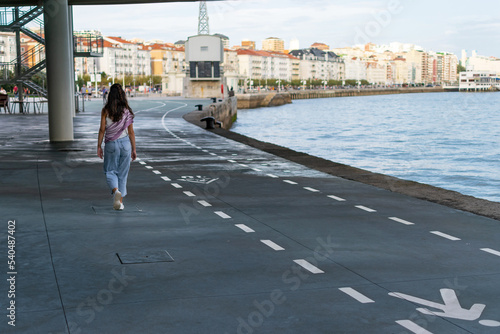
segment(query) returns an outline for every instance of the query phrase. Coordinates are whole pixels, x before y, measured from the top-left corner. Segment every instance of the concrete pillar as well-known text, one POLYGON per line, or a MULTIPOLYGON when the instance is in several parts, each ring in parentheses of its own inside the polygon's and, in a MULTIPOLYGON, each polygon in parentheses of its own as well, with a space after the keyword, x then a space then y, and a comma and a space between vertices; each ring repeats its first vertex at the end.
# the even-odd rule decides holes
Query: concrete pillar
POLYGON ((73 130, 74 88, 73 62, 72 57, 73 40, 70 34, 70 20, 69 15, 68 0, 43 0, 46 49, 47 79, 48 94, 49 132, 50 141, 55 142, 70 141, 74 140, 73 130))

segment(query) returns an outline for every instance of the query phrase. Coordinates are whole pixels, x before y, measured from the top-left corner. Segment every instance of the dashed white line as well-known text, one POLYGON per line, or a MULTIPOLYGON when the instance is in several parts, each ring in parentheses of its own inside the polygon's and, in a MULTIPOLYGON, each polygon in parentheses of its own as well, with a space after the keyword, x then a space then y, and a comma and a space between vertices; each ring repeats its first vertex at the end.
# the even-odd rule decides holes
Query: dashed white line
POLYGON ((400 320, 395 322, 398 323, 398 324, 416 334, 432 334, 432 332, 430 332, 411 321, 409 320, 400 320))
POLYGON ((390 219, 397 222, 407 225, 416 225, 413 223, 396 217, 389 217, 389 219, 390 219))
POLYGON ((145 166, 145 168, 149 169, 153 169, 153 167, 151 166, 145 166))
POLYGON ((307 261, 303 259, 294 260, 295 264, 296 263, 305 269, 314 274, 318 274, 323 273, 325 272, 310 263, 307 261))
POLYGON ((268 176, 272 178, 279 178, 279 177, 273 174, 265 174, 268 176))
POLYGON ((365 296, 359 292, 352 288, 347 287, 345 288, 339 288, 339 290, 343 292, 353 298, 359 302, 364 304, 369 303, 374 303, 375 301, 365 296))
POLYGON ((161 174, 161 172, 157 170, 153 170, 153 173, 159 175, 161 174))
POLYGON ((309 187, 304 187, 304 189, 312 192, 321 192, 319 190, 309 187))
POLYGON ((439 231, 432 231, 429 233, 431 233, 438 236, 445 238, 452 241, 458 241, 462 239, 446 234, 439 231))
POLYGON ((178 189, 182 188, 182 186, 177 183, 171 183, 172 186, 178 189))
POLYGON ((236 163, 236 161, 232 160, 227 160, 227 161, 232 163, 236 163))
POLYGON ((248 167, 248 165, 242 164, 237 164, 239 165, 243 167, 249 168, 248 167))
POLYGON ((356 208, 369 212, 376 212, 376 210, 360 205, 358 205, 354 207, 356 207, 356 208))
POLYGON ((138 162, 142 165, 146 165, 146 162, 142 161, 140 161, 138 162))
POLYGON ((230 216, 225 213, 221 211, 215 211, 214 213, 221 217, 221 218, 225 219, 229 219, 232 217, 230 216))
POLYGON ((255 231, 249 227, 243 224, 236 224, 235 226, 239 228, 245 232, 248 233, 254 233, 255 231))
POLYGON ((284 248, 278 245, 272 241, 270 240, 259 240, 263 243, 269 247, 276 251, 280 251, 285 250, 284 248))
POLYGON ((293 185, 297 185, 299 183, 289 180, 283 180, 283 182, 293 185))
POLYGON ((218 155, 214 153, 209 153, 210 155, 214 156, 218 155))
POLYGON ((183 192, 186 196, 191 197, 196 197, 196 195, 189 191, 185 191, 183 192))
POLYGON ((489 248, 482 248, 481 250, 488 253, 498 256, 500 256, 500 252, 489 248))
POLYGON ((213 206, 211 204, 204 200, 199 200, 198 203, 205 207, 208 207, 213 206))
POLYGON ((161 178, 165 181, 171 181, 171 179, 166 176, 162 176, 161 178))
POLYGON ((252 168, 253 170, 257 172, 260 172, 263 171, 257 168, 252 168))
POLYGON ((346 200, 340 197, 338 197, 333 195, 329 195, 326 197, 333 199, 337 201, 346 201, 346 200))
POLYGON ((209 151, 207 150, 202 150, 202 152, 209 153, 209 151))

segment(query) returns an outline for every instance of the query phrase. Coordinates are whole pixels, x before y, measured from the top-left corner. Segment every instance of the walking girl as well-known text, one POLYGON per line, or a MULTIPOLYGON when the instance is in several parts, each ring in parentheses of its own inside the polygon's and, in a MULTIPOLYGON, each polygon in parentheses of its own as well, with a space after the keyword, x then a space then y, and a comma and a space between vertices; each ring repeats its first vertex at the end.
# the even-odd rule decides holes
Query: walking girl
POLYGON ((134 114, 128 104, 125 93, 120 84, 113 84, 110 89, 107 102, 102 110, 100 126, 97 147, 97 154, 102 160, 104 157, 104 171, 107 183, 113 196, 113 208, 116 210, 124 210, 123 199, 127 194, 127 179, 130 167, 131 160, 133 161, 137 158, 136 151, 135 136, 133 128, 133 122, 134 114), (105 143, 104 151, 102 148, 102 144, 103 138, 105 143))

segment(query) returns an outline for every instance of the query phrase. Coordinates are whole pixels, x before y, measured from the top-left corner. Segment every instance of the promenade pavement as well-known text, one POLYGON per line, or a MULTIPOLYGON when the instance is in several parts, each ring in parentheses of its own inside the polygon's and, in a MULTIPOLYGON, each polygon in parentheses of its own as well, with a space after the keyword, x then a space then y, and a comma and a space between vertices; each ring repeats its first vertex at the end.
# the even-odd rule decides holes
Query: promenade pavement
POLYGON ((215 134, 186 122, 181 116, 207 100, 161 99, 133 99, 130 104, 136 113, 135 128, 139 160, 132 162, 124 211, 114 211, 96 149, 101 101, 86 102, 86 111, 74 117, 75 142, 49 144, 47 115, 0 115, 0 209, 2 220, 0 232, 0 267, 4 278, 0 280, 0 333, 341 333, 498 333, 500 329, 500 225, 498 221, 319 172, 215 134))

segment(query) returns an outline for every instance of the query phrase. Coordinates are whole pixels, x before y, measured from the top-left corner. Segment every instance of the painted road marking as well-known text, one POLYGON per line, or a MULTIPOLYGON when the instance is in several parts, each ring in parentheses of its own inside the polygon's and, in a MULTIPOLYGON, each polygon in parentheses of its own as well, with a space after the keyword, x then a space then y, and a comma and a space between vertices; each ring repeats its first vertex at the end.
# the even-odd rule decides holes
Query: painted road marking
POLYGON ((240 166, 248 168, 248 165, 243 164, 239 164, 240 166))
POLYGON ((214 153, 209 153, 210 155, 214 156, 218 155, 214 153))
POLYGON ((142 165, 146 165, 146 162, 142 161, 140 161, 138 162, 142 165))
POLYGON ((159 175, 161 174, 161 172, 157 170, 153 170, 153 173, 159 175))
POLYGON ((273 174, 265 174, 268 176, 272 178, 279 178, 279 177, 273 174))
POLYGON ((182 186, 177 183, 171 183, 172 186, 178 189, 182 188, 182 186))
POLYGON ((257 172, 260 172, 263 171, 257 168, 252 168, 253 170, 257 172))
POLYGON ((153 167, 151 166, 145 166, 145 168, 149 169, 153 169, 153 167))
POLYGON ((299 183, 289 180, 283 180, 283 182, 293 185, 297 185, 299 183))
POLYGON ((390 219, 397 222, 407 225, 414 225, 414 223, 408 221, 395 217, 389 217, 389 219, 390 219))
POLYGON ((199 200, 198 203, 205 207, 208 207, 213 206, 211 204, 204 200, 199 200))
POLYGON ((183 193, 189 197, 196 197, 196 195, 189 191, 184 191, 183 193))
POLYGON ((215 211, 214 213, 221 217, 221 218, 225 219, 229 219, 232 217, 230 216, 225 213, 221 211, 215 211))
POLYGON ((500 256, 500 252, 489 248, 482 248, 481 250, 488 253, 498 256, 500 256))
POLYGON ((430 310, 427 308, 416 308, 421 313, 427 315, 444 317, 448 318, 472 321, 479 319, 486 306, 487 305, 477 303, 473 305, 468 309, 461 306, 456 293, 454 289, 440 289, 440 292, 443 304, 438 303, 398 292, 392 292, 388 295, 395 297, 435 309, 441 310, 443 312, 439 312, 435 310, 430 310))
POLYGON ((462 239, 443 233, 438 231, 431 231, 430 233, 434 234, 441 237, 454 241, 458 241, 462 239))
POLYGON ((278 245, 272 241, 270 240, 259 240, 263 243, 271 248, 276 251, 280 251, 285 250, 284 248, 278 245))
POLYGON ((236 163, 236 161, 232 160, 227 160, 227 161, 232 163, 236 163))
POLYGON ((207 150, 202 150, 202 152, 209 153, 209 151, 207 150))
POLYGON ((236 224, 235 226, 239 228, 245 232, 248 233, 254 233, 255 231, 247 226, 243 224, 236 224))
POLYGON ((346 201, 346 200, 340 197, 339 197, 332 195, 330 195, 326 196, 337 201, 346 201))
POLYGON ((309 187, 304 187, 304 189, 312 192, 321 192, 319 190, 309 187))
POLYGON ((160 177, 165 181, 171 181, 171 179, 165 176, 160 177))
POLYGON ((307 261, 303 259, 294 260, 295 264, 296 263, 305 269, 309 271, 314 274, 318 274, 323 273, 325 272, 310 263, 307 261))
POLYGON ((360 205, 358 205, 354 207, 356 207, 356 208, 369 212, 376 212, 376 210, 360 205))
POLYGON ((395 322, 398 323, 398 324, 416 334, 432 334, 432 332, 430 332, 411 321, 409 320, 400 320, 395 322))
POLYGON ((347 287, 345 288, 339 288, 339 290, 343 292, 353 298, 359 302, 364 304, 369 303, 374 303, 375 301, 365 296, 352 288, 347 287))

